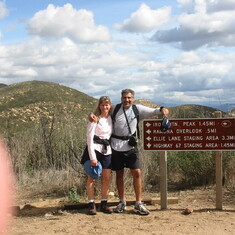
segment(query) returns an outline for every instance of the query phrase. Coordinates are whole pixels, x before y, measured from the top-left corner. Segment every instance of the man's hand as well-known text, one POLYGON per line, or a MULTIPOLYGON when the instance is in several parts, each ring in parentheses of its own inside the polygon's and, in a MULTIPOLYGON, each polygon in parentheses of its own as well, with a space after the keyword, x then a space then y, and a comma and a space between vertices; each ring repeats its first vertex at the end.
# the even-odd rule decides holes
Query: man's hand
POLYGON ((169 110, 166 108, 164 106, 161 110, 163 117, 167 117, 169 113, 169 110))
POLYGON ((98 119, 96 115, 92 113, 91 112, 88 116, 89 121, 92 122, 98 122, 98 119))

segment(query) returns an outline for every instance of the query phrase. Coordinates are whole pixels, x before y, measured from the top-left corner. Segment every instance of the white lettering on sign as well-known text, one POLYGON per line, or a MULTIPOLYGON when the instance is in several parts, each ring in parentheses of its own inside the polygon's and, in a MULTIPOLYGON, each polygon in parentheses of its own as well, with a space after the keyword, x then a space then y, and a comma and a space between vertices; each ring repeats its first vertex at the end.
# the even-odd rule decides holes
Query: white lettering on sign
POLYGON ((184 143, 184 148, 202 148, 202 143, 184 143))
POLYGON ((219 137, 217 136, 206 136, 206 140, 219 140, 219 137))
POLYGON ((168 139, 168 141, 181 141, 181 137, 179 136, 169 136, 168 139))
POLYGON ((202 133, 202 129, 178 129, 177 128, 176 133, 183 134, 189 134, 202 133))
POLYGON ((153 126, 156 127, 160 127, 161 125, 161 123, 153 123, 153 126))
POLYGON ((196 123, 195 122, 185 121, 187 122, 183 122, 183 126, 196 126, 196 123))
POLYGON ((171 121, 171 126, 174 127, 178 126, 178 123, 173 121, 172 123, 171 121))
POLYGON ((215 121, 199 121, 199 126, 215 126, 216 125, 215 121))
POLYGON ((235 136, 222 136, 222 140, 235 140, 235 136))
POLYGON ((181 143, 177 143, 175 146, 176 148, 180 148, 181 147, 181 143))
POLYGON ((224 147, 229 148, 227 147, 231 148, 235 148, 235 143, 221 143, 221 147, 224 147))
POLYGON ((184 141, 199 141, 203 140, 203 136, 184 136, 184 141))
POLYGON ((205 147, 208 148, 217 148, 218 146, 218 144, 216 143, 206 143, 205 147))
POLYGON ((165 132, 161 132, 161 130, 159 129, 154 129, 153 132, 153 134, 172 134, 173 132, 173 130, 172 129, 168 130, 165 132))
POLYGON ((216 133, 216 129, 208 129, 207 128, 206 133, 216 133))
POLYGON ((153 139, 155 141, 166 141, 166 137, 164 136, 160 137, 154 136, 153 139))
POLYGON ((154 144, 153 147, 158 148, 172 148, 173 144, 169 144, 165 143, 166 144, 154 144))

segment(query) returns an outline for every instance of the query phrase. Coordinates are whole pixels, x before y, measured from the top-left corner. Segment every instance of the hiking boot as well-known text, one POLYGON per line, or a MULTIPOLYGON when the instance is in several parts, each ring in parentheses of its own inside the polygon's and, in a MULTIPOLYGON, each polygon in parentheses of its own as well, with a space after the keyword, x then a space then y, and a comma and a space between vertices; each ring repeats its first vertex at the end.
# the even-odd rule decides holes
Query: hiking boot
POLYGON ((96 207, 94 202, 89 202, 88 207, 89 207, 88 212, 87 214, 90 215, 96 215, 96 207))
POLYGON ((148 209, 146 208, 142 202, 140 203, 136 203, 135 205, 134 212, 141 215, 148 215, 150 213, 148 209))
POLYGON ((100 210, 101 212, 110 214, 114 211, 112 209, 108 207, 107 202, 108 201, 101 201, 100 208, 100 210))
POLYGON ((113 210, 115 213, 121 213, 125 211, 126 209, 126 202, 124 202, 120 201, 116 208, 113 210))

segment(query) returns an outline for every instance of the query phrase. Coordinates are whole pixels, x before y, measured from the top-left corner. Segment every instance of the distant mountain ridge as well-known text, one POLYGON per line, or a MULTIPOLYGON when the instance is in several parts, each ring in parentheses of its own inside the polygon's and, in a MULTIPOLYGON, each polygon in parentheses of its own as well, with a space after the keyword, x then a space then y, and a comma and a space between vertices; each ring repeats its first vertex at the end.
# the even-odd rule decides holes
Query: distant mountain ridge
MULTIPOLYGON (((226 112, 230 111, 235 108, 235 103, 226 103, 224 104, 217 105, 215 104, 202 104, 204 105, 200 104, 203 106, 211 107, 222 111, 226 112)), ((160 104, 168 107, 174 107, 184 105, 186 104, 176 104, 170 103, 172 104, 160 104)), ((193 105, 197 105, 199 104, 195 104, 193 105)))
MULTIPOLYGON (((50 119, 57 118, 62 123, 67 122, 69 117, 71 122, 84 128, 86 127, 88 113, 93 111, 97 104, 97 99, 79 91, 56 83, 40 81, 30 81, 28 82, 23 82, 1 87, 0 98, 0 120, 2 124, 0 127, 0 131, 4 132, 6 128, 10 128, 12 132, 20 132, 25 128, 30 128, 33 126, 37 125, 42 118, 50 119)), ((169 107, 170 111, 170 118, 208 118, 213 117, 214 111, 219 110, 211 107, 199 105, 181 105, 173 107, 169 107)), ((151 107, 159 107, 159 105, 143 99, 139 99, 134 102, 151 107)))
POLYGON ((0 88, 7 86, 6 84, 0 83, 0 88))
POLYGON ((229 103, 225 103, 227 104, 223 104, 216 106, 214 106, 214 107, 219 109, 225 112, 231 111, 231 110, 235 108, 235 104, 229 103))
MULTIPOLYGON (((172 107, 168 107, 168 108, 170 111, 170 117, 173 118, 210 118, 214 117, 214 112, 217 111, 221 111, 221 110, 211 107, 200 105, 190 104, 186 104, 188 105, 181 105, 172 107)), ((153 103, 147 100, 142 99, 139 99, 135 100, 136 105, 137 104, 141 104, 150 107, 160 107, 160 105, 158 104, 153 103)), ((223 114, 225 113, 223 112, 222 112, 223 114)))

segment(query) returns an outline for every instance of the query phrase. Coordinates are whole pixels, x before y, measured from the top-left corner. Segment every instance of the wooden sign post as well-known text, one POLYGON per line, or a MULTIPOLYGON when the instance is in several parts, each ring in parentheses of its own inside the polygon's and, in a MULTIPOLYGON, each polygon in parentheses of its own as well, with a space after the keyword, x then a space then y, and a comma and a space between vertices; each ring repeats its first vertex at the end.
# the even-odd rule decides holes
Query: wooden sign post
MULTIPOLYGON (((222 210, 222 200, 223 196, 222 189, 222 179, 223 175, 222 164, 222 151, 216 151, 216 209, 221 210, 222 210)), ((222 117, 222 113, 218 111, 219 112, 215 112, 214 114, 216 118, 220 118, 222 117)))
POLYGON ((160 154, 160 191, 161 207, 162 211, 164 209, 167 209, 168 204, 167 201, 167 152, 165 151, 161 151, 160 154))

